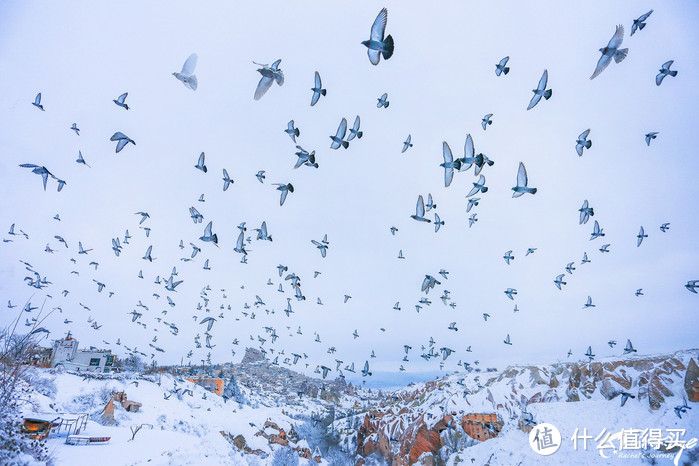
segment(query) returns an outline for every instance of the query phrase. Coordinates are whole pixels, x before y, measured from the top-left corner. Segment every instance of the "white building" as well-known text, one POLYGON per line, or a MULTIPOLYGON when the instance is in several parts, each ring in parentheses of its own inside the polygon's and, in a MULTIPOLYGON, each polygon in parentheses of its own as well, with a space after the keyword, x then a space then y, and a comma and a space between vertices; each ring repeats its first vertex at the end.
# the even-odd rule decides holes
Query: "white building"
POLYGON ((56 340, 53 343, 50 367, 55 367, 61 364, 65 369, 82 371, 83 370, 97 372, 109 372, 113 370, 115 360, 115 356, 111 354, 111 350, 102 350, 91 347, 88 349, 78 349, 78 341, 72 338, 70 331, 64 339, 56 340))

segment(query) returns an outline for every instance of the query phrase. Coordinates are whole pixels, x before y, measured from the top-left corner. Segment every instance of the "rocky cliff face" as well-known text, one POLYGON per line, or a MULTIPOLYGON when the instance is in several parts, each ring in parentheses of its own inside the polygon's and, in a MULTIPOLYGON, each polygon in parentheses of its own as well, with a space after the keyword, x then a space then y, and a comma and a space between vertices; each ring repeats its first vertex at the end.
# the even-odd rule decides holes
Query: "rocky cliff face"
MULTIPOLYGON (((456 374, 388 394, 384 399, 378 400, 376 407, 363 414, 363 420, 356 432, 344 438, 347 449, 354 448, 362 458, 377 452, 392 465, 429 464, 440 463, 452 453, 498 436, 505 427, 529 431, 536 422, 527 410, 527 406, 539 403, 566 402, 583 403, 588 400, 609 401, 616 399, 624 392, 633 395, 636 402, 646 404, 650 410, 658 410, 668 398, 685 396, 690 402, 699 402, 699 350, 688 350, 667 355, 626 357, 589 362, 575 362, 550 365, 512 366, 499 373, 477 374, 456 374), (488 379, 482 383, 481 377, 488 379)), ((608 409, 621 409, 618 403, 613 403, 608 409)))

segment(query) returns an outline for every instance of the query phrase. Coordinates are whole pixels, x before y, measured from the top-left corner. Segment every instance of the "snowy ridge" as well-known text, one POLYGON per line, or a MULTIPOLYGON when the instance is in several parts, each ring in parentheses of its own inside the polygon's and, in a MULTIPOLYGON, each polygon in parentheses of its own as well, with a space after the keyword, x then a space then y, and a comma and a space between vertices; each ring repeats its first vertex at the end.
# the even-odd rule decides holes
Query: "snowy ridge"
MULTIPOLYGON (((378 454, 396 464, 411 464, 428 453, 448 464, 455 464, 456 459, 472 458, 485 463, 493 451, 500 460, 490 464, 533 464, 540 457, 529 447, 528 433, 535 423, 552 423, 561 431, 563 442, 561 449, 552 459, 560 460, 562 464, 592 464, 601 459, 593 446, 586 451, 575 451, 571 439, 576 428, 586 428, 596 436, 604 427, 611 433, 622 429, 685 428, 689 438, 699 437, 699 425, 695 413, 690 412, 681 419, 675 415, 674 407, 683 403, 683 398, 689 396, 685 386, 698 376, 696 362, 699 358, 699 349, 680 351, 668 355, 628 356, 585 362, 511 366, 500 372, 458 373, 432 381, 413 385, 390 393, 370 412, 364 415, 361 429, 343 437, 344 448, 369 456, 378 454), (631 394, 624 407, 619 406, 622 392, 631 394), (467 435, 468 430, 476 439, 467 435)), ((630 464, 628 459, 616 458, 620 464, 630 464)), ((605 461, 616 464, 614 458, 605 461)))

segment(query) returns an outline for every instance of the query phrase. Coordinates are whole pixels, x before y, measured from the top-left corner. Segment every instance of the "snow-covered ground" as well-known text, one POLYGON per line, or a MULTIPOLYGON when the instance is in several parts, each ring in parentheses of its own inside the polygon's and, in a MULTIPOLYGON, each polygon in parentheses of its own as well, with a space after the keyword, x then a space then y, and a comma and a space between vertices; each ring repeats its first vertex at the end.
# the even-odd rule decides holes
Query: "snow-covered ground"
MULTIPOLYGON (((65 444, 66 434, 48 439, 48 446, 57 464, 84 465, 88 464, 113 465, 170 465, 272 464, 275 452, 281 446, 269 444, 266 438, 256 435, 264 426, 266 420, 270 420, 289 433, 292 426, 302 424, 301 418, 324 409, 318 400, 306 399, 295 405, 264 406, 258 401, 264 394, 244 392, 252 406, 241 405, 233 401, 224 402, 222 398, 192 383, 165 374, 153 377, 153 381, 128 373, 104 380, 98 380, 47 369, 32 369, 30 373, 32 391, 22 413, 27 417, 54 418, 63 413, 89 413, 90 420, 81 435, 111 437, 110 443, 102 445, 74 446, 65 444), (114 411, 115 425, 109 426, 100 424, 100 413, 113 392, 126 392, 128 399, 142 403, 139 412, 127 412, 116 402, 114 411), (243 435, 249 448, 265 452, 261 456, 243 453, 230 444, 220 432, 230 433, 232 437, 243 435), (143 426, 132 441, 131 428, 143 426), (187 389, 193 394, 180 394, 187 389), (173 393, 176 388, 181 388, 180 393, 173 393)), ((312 452, 315 446, 309 438, 308 445, 312 452)))

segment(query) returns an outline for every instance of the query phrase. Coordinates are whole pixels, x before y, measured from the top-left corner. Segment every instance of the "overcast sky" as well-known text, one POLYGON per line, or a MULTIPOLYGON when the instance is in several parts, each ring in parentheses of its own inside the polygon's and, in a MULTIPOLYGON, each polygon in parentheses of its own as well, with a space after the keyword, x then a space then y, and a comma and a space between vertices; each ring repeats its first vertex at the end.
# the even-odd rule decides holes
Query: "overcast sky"
MULTIPOLYGON (((116 340, 150 355, 153 336, 166 353, 155 353, 159 364, 180 362, 206 328, 197 322, 208 315, 218 319, 211 332, 214 349, 195 349, 192 362, 199 363, 210 350, 214 361, 240 360, 245 346, 259 347, 258 335, 267 338, 264 349, 308 354, 309 372, 321 363, 335 369, 335 358, 361 367, 374 349, 373 371, 418 373, 439 370, 440 359, 422 360, 420 348, 433 336, 437 346, 455 349, 443 370, 456 370, 458 361, 480 361, 482 367, 535 362, 582 359, 588 345, 600 357, 620 355, 627 337, 642 354, 697 347, 699 297, 683 288, 688 280, 699 279, 699 195, 697 145, 699 6, 694 2, 585 2, 450 2, 437 9, 424 2, 388 2, 388 32, 395 40, 395 55, 373 67, 362 43, 382 5, 269 2, 204 4, 126 2, 112 8, 93 2, 20 2, 0 4, 0 65, 4 71, 0 108, 0 203, 2 238, 13 241, 0 244, 0 323, 7 326, 27 300, 47 311, 60 306, 43 324, 56 339, 70 330, 82 344, 108 347, 124 356, 116 340), (457 173, 450 187, 444 188, 442 141, 460 158, 467 133, 495 165, 483 169, 489 190, 468 215, 466 196, 476 178, 472 171, 457 173), (591 81, 589 77, 617 24, 624 24, 628 57, 591 81), (271 63, 280 57, 285 83, 252 100, 260 75, 252 62, 271 63), (364 138, 352 140, 348 149, 330 150, 330 140, 343 116, 351 123, 360 114, 364 138), (412 221, 418 195, 430 193, 445 224, 436 234, 433 225, 412 221), (298 144, 315 152, 319 168, 294 168, 296 147, 284 130, 292 118, 301 132, 298 144), (198 88, 194 93, 172 76, 192 52, 198 53, 198 88), (536 194, 511 198, 519 161, 524 162, 536 194), (552 99, 525 110, 544 68, 548 70, 552 99), (68 183, 59 194, 52 179, 44 193, 40 177, 18 164, 40 164, 68 183), (233 250, 241 221, 253 237, 246 265, 233 250), (53 284, 39 291, 26 285, 22 259, 53 284), (290 282, 278 278, 279 263, 298 275, 306 301, 296 301, 290 282), (310 107, 314 71, 319 71, 328 94, 310 107), (137 142, 117 154, 109 136, 119 130, 137 142), (579 158, 574 149, 577 136, 589 127, 592 147, 579 158), (183 283, 172 293, 153 281, 168 278, 174 265, 183 283), (111 238, 123 237, 127 228, 133 237, 118 258, 111 251, 111 238), (668 59, 679 73, 656 87, 655 76, 668 59), (578 225, 578 209, 586 198, 596 213, 586 225, 578 225), (652 9, 646 28, 629 37, 632 20, 652 9), (241 313, 257 294, 265 301, 253 320, 241 313), (290 183, 296 188, 281 207, 274 183, 290 183), (209 220, 221 247, 198 240, 209 220), (419 288, 426 273, 442 282, 426 296, 419 288), (264 219, 274 242, 254 241, 255 231, 264 219), (209 312, 196 309, 201 290, 209 284, 209 312), (509 55, 510 74, 496 77, 494 64, 509 55), (138 211, 149 212, 150 238, 139 227, 138 211), (327 258, 310 243, 328 234, 327 258), (207 174, 193 168, 201 151, 206 153, 207 174), (595 219, 607 236, 589 241, 595 219), (191 254, 190 241, 203 249, 190 263, 179 260, 191 254), (138 309, 147 328, 131 323, 131 310, 138 309), (111 102, 127 91, 128 112, 111 102), (235 181, 225 193, 222 189, 224 167, 235 181), (457 307, 444 306, 439 298, 446 288, 457 307), (193 224, 188 208, 200 210, 205 222, 193 224), (390 107, 377 109, 377 98, 387 91, 390 107), (433 303, 417 313, 414 306, 424 295, 433 303), (279 338, 273 346, 263 327, 274 327, 279 338), (402 143, 409 133, 415 146, 401 155, 402 143), (12 222, 30 237, 7 235, 12 222), (635 244, 640 225, 649 234, 640 247, 635 244), (560 292, 552 281, 563 272, 567 283, 560 292), (483 131, 480 118, 491 112, 493 124, 483 131), (643 136, 652 130, 660 133, 648 148, 643 136), (30 105, 40 91, 45 113, 30 105), (175 337, 157 317, 179 326, 175 337), (510 249, 516 259, 508 266, 501 256, 510 249), (509 287, 518 289, 514 302, 502 292, 509 287), (151 244, 153 263, 140 259, 151 244), (267 172, 263 185, 254 177, 259 169, 267 172), (91 168, 76 163, 79 149, 91 168), (77 255, 78 241, 92 252, 77 255), (589 295, 597 307, 582 309, 589 295), (288 297, 295 313, 284 315, 288 297), (81 130, 79 137, 69 128, 74 121, 81 130), (571 276, 564 271, 570 261, 576 269, 571 276), (107 284, 101 294, 92 279, 107 284), (89 316, 103 327, 92 330, 89 316), (405 344, 413 347, 403 363, 405 344), (585 251, 592 262, 580 265, 585 251), (19 308, 5 309, 8 298, 19 308), (479 220, 469 229, 472 212, 479 220), (608 255, 598 249, 609 242, 608 255)), ((22 313, 21 322, 38 314, 22 313)))

